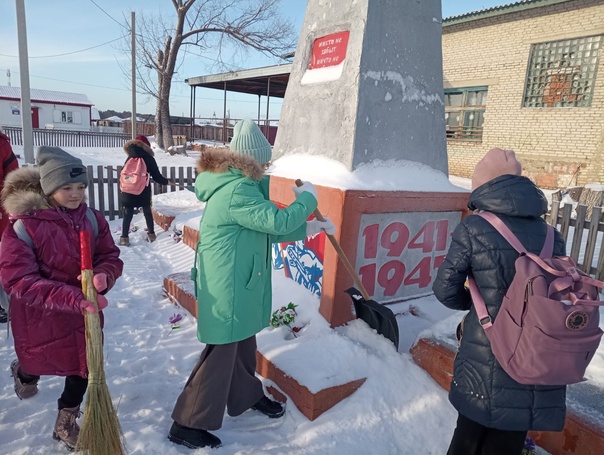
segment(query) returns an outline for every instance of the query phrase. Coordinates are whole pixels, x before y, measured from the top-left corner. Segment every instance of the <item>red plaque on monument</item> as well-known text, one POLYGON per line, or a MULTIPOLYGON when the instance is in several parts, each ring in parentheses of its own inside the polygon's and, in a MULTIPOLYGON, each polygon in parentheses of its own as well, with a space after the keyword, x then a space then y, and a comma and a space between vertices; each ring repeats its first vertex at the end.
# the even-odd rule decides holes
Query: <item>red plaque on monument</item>
POLYGON ((350 33, 348 30, 324 36, 316 39, 313 44, 311 56, 308 69, 314 69, 335 66, 343 62, 346 56, 347 47, 350 33))

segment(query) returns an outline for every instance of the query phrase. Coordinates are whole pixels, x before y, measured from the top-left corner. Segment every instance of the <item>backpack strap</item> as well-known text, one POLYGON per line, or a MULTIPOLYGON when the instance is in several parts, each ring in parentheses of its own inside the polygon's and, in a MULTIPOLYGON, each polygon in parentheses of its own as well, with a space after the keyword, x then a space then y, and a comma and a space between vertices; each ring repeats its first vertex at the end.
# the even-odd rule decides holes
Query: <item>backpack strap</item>
MULTIPOLYGON (((33 249, 33 241, 28 233, 22 220, 23 219, 17 219, 13 224, 13 228, 18 238, 25 242, 29 247, 33 249)), ((98 222, 94 213, 91 208, 88 207, 86 211, 86 215, 91 223, 93 228, 94 238, 98 237, 98 222)))
POLYGON ((468 276, 468 280, 471 297, 477 313, 479 321, 484 330, 489 329, 493 324, 492 319, 488 313, 485 302, 481 295, 474 278, 471 274, 468 276))
POLYGON ((494 214, 490 212, 483 212, 476 214, 488 222, 496 229, 513 248, 521 254, 523 253, 526 254, 527 250, 518 239, 501 219, 494 214))
POLYGON ((87 207, 86 215, 90 222, 91 222, 95 239, 98 237, 98 233, 99 229, 98 225, 98 221, 93 211, 90 207, 87 207))
MULTIPOLYGON (((493 213, 487 211, 476 214, 490 223, 504 238, 517 251, 521 254, 529 254, 526 249, 518 239, 501 219, 493 213)), ((554 238, 554 228, 547 224, 546 237, 545 241, 539 256, 541 258, 550 258, 553 256, 554 238)))
POLYGON ((542 249, 539 255, 540 258, 553 258, 554 238, 554 227, 548 224, 547 227, 546 238, 542 249))
MULTIPOLYGON (((554 240, 554 228, 548 225, 545 243, 538 258, 531 254, 526 249, 518 239, 499 217, 492 213, 487 211, 476 214, 491 224, 518 253, 530 256, 532 260, 543 258, 548 258, 552 257, 554 240)), ((477 312, 478 318, 481 325, 485 330, 492 326, 492 319, 488 313, 485 302, 481 295, 477 285, 473 276, 469 275, 468 280, 471 297, 477 312)), ((539 259, 539 264, 545 268, 556 271, 539 259)))
POLYGON ((17 219, 13 224, 13 228, 18 238, 25 242, 29 247, 33 249, 33 242, 30 236, 27 232, 24 224, 22 220, 23 219, 17 219))

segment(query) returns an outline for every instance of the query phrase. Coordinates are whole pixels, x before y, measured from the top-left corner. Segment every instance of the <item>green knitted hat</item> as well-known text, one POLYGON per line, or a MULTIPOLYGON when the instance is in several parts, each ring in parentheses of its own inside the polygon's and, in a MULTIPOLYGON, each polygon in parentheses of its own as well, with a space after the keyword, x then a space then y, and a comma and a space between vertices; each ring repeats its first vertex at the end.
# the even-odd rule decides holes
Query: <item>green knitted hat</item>
POLYGON ((243 155, 250 156, 258 161, 261 165, 268 163, 271 159, 272 153, 272 149, 270 144, 256 123, 252 120, 246 119, 237 123, 234 128, 234 134, 230 144, 231 151, 243 155))

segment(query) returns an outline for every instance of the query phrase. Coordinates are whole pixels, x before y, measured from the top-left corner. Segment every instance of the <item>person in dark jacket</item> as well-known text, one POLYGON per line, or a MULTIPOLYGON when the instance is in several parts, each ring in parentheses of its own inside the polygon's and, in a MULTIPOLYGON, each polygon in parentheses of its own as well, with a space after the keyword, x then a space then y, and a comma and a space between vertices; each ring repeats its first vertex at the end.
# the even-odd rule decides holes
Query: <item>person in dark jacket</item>
POLYGON ((37 156, 38 168, 26 167, 10 172, 2 192, 2 201, 13 223, 5 230, 0 247, 0 282, 11 298, 10 316, 17 359, 10 366, 15 392, 20 399, 28 399, 37 393, 40 375, 65 376, 64 389, 58 401, 58 412, 52 436, 74 450, 80 429, 76 422, 88 383, 88 371, 86 358, 85 313, 98 311, 95 305, 86 299, 79 280, 81 274, 80 253, 80 230, 98 231, 94 238, 92 256, 94 277, 93 283, 98 293, 98 309, 102 310, 108 303, 105 293, 110 290, 122 272, 123 264, 119 257, 120 250, 115 244, 108 223, 100 212, 88 208, 85 199, 88 176, 81 160, 56 147, 40 147, 37 156), (31 240, 31 245, 15 232, 14 223, 18 219, 31 240), (95 216, 97 230, 90 217, 95 216))
MULTIPOLYGON (((18 168, 19 167, 17 159, 13 151, 8 137, 0 129, 0 161, 1 165, 0 170, 0 193, 3 187, 5 179, 8 173, 18 168)), ((2 233, 9 222, 7 215, 1 203, 0 206, 0 239, 1 241, 2 233)), ((7 323, 7 314, 3 305, 7 305, 8 302, 5 302, 3 298, 0 302, 0 323, 7 323)), ((2 297, 4 297, 5 293, 1 293, 2 297)))
MULTIPOLYGON (((122 204, 124 215, 122 226, 122 233, 119 243, 123 246, 129 246, 129 231, 135 208, 141 207, 143 212, 147 228, 147 238, 150 243, 156 240, 156 235, 154 231, 154 223, 151 209, 152 201, 152 197, 151 180, 143 191, 137 195, 126 193, 121 193, 122 197, 122 204)), ((159 169, 149 142, 146 136, 139 135, 133 140, 127 141, 123 147, 128 157, 126 162, 132 158, 143 158, 148 172, 153 180, 162 185, 167 185, 171 182, 162 175, 159 169)))
MULTIPOLYGON (((8 173, 18 168, 19 167, 17 159, 10 144, 9 138, 0 130, 0 160, 1 164, 0 171, 0 193, 3 187, 5 179, 8 173)), ((0 239, 1 241, 2 233, 9 223, 9 220, 3 207, 0 203, 0 239)))
MULTIPOLYGON (((433 284, 433 290, 437 299, 449 308, 468 312, 463 322, 463 334, 455 361, 449 399, 459 414, 457 424, 447 455, 521 455, 527 431, 560 431, 564 425, 566 406, 566 387, 522 385, 515 381, 502 369, 491 350, 490 344, 479 321, 468 290, 465 286, 468 275, 472 273, 491 317, 495 320, 505 294, 515 274, 515 262, 520 254, 482 217, 470 215, 461 221, 454 231, 450 248, 433 284)), ((513 151, 496 148, 489 151, 476 166, 472 179, 472 192, 467 206, 474 211, 488 211, 494 213, 511 229, 528 251, 539 254, 545 242, 547 226, 542 216, 547 212, 547 201, 544 195, 528 178, 521 176, 521 165, 517 160, 513 151)), ((555 236, 554 255, 565 255, 565 242, 557 230, 555 236)))

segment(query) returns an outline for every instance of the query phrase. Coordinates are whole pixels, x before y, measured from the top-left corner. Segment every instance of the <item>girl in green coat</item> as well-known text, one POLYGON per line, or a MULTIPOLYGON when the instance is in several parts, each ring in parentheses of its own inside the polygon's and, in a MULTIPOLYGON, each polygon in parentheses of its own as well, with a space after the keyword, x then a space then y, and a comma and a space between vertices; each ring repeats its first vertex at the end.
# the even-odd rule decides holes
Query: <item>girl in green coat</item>
POLYGON ((265 165, 271 160, 271 146, 253 120, 242 120, 235 127, 229 151, 204 151, 199 161, 195 189, 197 199, 206 202, 197 248, 195 285, 198 304, 198 338, 206 346, 176 403, 172 416, 174 422, 168 436, 173 442, 192 448, 221 446, 220 439, 207 431, 221 428, 225 407, 229 415, 236 416, 251 408, 259 411, 272 418, 281 417, 285 411, 282 405, 265 397, 261 381, 255 376, 256 362, 256 334, 269 325, 272 306, 271 277, 272 243, 300 240, 321 230, 334 234, 335 228, 331 222, 306 221, 317 206, 316 190, 310 182, 295 188, 296 200, 288 207, 280 209, 268 199, 269 177, 264 175, 265 165))

